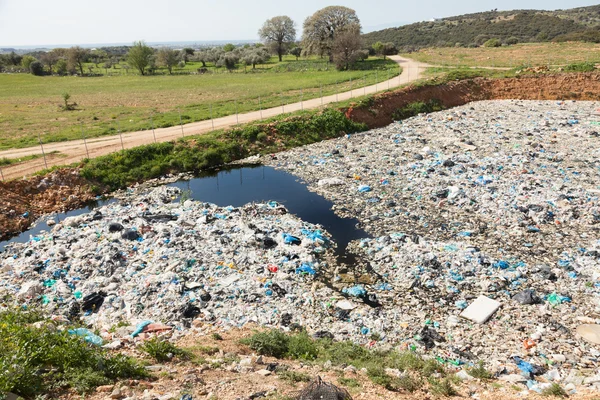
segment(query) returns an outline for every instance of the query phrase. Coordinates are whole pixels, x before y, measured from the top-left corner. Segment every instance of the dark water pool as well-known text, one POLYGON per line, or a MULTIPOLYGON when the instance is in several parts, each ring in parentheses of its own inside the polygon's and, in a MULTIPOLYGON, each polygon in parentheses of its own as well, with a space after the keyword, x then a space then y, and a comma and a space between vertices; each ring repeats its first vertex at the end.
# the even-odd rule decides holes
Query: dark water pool
MULTIPOLYGON (((306 186, 296 177, 286 172, 263 166, 247 166, 207 174, 188 181, 180 181, 169 185, 190 192, 190 197, 196 200, 212 203, 222 206, 230 206, 238 207, 251 202, 259 202, 274 200, 286 206, 289 211, 303 220, 311 223, 320 224, 330 233, 338 245, 336 253, 340 262, 351 264, 354 260, 345 254, 345 249, 348 243, 353 240, 368 237, 367 233, 356 227, 358 221, 354 219, 346 219, 338 217, 331 209, 333 203, 315 193, 309 191, 306 186)), ((6 242, 0 242, 0 252, 9 242, 25 242, 29 240, 30 235, 35 235, 49 228, 44 221, 33 228, 6 242)), ((74 216, 89 212, 98 207, 116 201, 112 200, 100 201, 87 207, 58 215, 53 218, 58 222, 69 216, 74 216)))

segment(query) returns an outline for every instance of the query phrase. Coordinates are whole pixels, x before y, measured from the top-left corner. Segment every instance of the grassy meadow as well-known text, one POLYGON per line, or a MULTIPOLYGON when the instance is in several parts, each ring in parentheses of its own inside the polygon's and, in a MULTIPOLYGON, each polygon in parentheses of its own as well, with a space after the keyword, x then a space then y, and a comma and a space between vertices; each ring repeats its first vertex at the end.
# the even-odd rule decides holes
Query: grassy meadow
MULTIPOLYGON (((102 75, 90 77, 54 76, 39 77, 28 74, 0 74, 0 149, 26 147, 38 144, 38 132, 45 143, 82 138, 82 126, 87 138, 116 134, 119 128, 122 132, 142 130, 176 125, 181 121, 187 123, 239 113, 286 104, 332 94, 376 83, 398 75, 400 70, 394 61, 373 58, 359 63, 359 70, 337 72, 334 66, 319 58, 296 60, 287 56, 281 64, 274 57, 271 62, 256 69, 240 67, 230 74, 223 68, 208 67, 208 74, 183 74, 163 75, 139 76, 129 69, 128 74, 102 75), (62 111, 63 93, 70 93, 69 103, 77 103, 73 111, 62 111)), ((201 63, 188 63, 186 68, 193 70, 201 67, 201 63)))
POLYGON ((429 48, 414 52, 401 55, 437 66, 468 67, 494 67, 515 68, 521 66, 561 66, 586 62, 595 63, 600 63, 600 44, 577 42, 566 42, 562 43, 531 43, 491 48, 482 47, 476 48, 429 48))

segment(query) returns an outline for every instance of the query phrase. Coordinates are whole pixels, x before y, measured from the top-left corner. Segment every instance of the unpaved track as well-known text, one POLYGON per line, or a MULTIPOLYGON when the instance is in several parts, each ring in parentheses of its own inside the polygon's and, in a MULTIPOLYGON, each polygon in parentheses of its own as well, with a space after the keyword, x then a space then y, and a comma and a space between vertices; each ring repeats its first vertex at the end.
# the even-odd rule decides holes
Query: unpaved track
MULTIPOLYGON (((389 56, 402 67, 403 71, 400 76, 380 83, 346 92, 285 105, 284 107, 276 107, 258 111, 235 115, 183 125, 144 131, 132 132, 122 134, 122 143, 119 135, 99 137, 87 140, 87 149, 83 140, 77 140, 44 144, 43 148, 46 154, 56 151, 62 156, 50 155, 46 158, 47 166, 66 165, 80 161, 88 156, 92 158, 104 155, 121 150, 155 142, 164 142, 187 136, 200 134, 258 120, 305 109, 315 109, 324 105, 382 91, 400 86, 420 79, 422 72, 429 65, 399 56, 389 56)), ((41 157, 30 161, 3 168, 2 173, 5 180, 23 177, 29 175, 46 168, 45 158, 41 157)), ((0 151, 0 158, 19 158, 31 155, 41 155, 42 151, 40 146, 0 151)))

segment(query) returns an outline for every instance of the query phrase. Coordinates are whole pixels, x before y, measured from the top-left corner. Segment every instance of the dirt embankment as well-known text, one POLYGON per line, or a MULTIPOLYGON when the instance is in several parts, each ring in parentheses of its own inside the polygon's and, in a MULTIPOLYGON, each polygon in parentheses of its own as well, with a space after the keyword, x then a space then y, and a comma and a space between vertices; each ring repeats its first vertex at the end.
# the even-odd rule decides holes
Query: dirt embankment
POLYGON ((463 105, 473 101, 509 99, 532 100, 600 100, 600 73, 582 73, 576 74, 538 75, 504 79, 488 79, 482 78, 453 82, 436 86, 410 87, 376 96, 373 102, 348 109, 345 114, 354 121, 365 123, 371 128, 377 128, 385 126, 393 122, 392 116, 395 111, 411 103, 433 99, 437 99, 447 108, 463 105))
POLYGON ((45 176, 35 176, 29 179, 4 182, 0 182, 0 240, 5 240, 25 230, 42 214, 56 212, 62 212, 81 207, 96 197, 89 182, 80 177, 77 169, 65 168, 51 173, 45 176))
MULTIPOLYGON (((580 73, 575 74, 538 75, 507 79, 476 79, 453 82, 436 86, 411 87, 375 96, 374 100, 368 104, 352 107, 346 110, 346 115, 355 121, 365 123, 371 128, 383 127, 393 122, 392 116, 395 111, 413 102, 437 99, 446 107, 455 107, 473 101, 501 99, 544 100, 600 100, 600 73, 580 73)), ((65 168, 43 177, 36 176, 27 180, 0 182, 0 240, 5 240, 27 229, 36 218, 45 213, 60 212, 81 207, 96 197, 91 188, 93 184, 80 177, 77 169, 65 168)), ((105 193, 102 189, 96 193, 105 193)))

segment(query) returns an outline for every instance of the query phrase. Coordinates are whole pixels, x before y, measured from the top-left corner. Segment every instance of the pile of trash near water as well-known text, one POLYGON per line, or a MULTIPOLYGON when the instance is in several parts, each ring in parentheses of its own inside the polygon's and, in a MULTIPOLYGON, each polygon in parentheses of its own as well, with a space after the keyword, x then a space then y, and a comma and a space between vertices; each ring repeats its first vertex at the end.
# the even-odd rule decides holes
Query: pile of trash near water
POLYGON ((595 103, 499 101, 474 103, 448 111, 415 117, 388 127, 307 146, 264 158, 263 162, 299 175, 312 189, 334 202, 336 214, 356 217, 373 238, 353 241, 348 249, 362 260, 359 265, 334 265, 330 258, 335 240, 319 226, 303 222, 275 202, 226 208, 194 201, 176 201, 177 191, 165 187, 133 194, 89 214, 65 220, 46 233, 34 237, 27 243, 8 246, 0 265, 0 294, 19 304, 41 304, 55 319, 72 320, 79 318, 102 333, 100 338, 86 331, 75 332, 98 344, 116 343, 125 338, 149 332, 220 329, 252 323, 285 329, 306 328, 313 336, 349 340, 371 347, 417 351, 457 369, 482 361, 499 378, 538 391, 557 381, 571 391, 581 384, 600 386, 599 360, 600 354, 600 263, 598 184, 600 146, 595 103))
POLYGON ((27 305, 41 304, 56 320, 78 320, 101 331, 106 339, 114 338, 109 333, 122 326, 139 327, 138 333, 156 330, 184 329, 197 320, 224 326, 242 326, 249 322, 265 325, 291 324, 291 312, 313 310, 315 300, 310 288, 315 275, 324 267, 334 245, 326 232, 291 215, 279 203, 249 204, 240 208, 218 206, 191 200, 177 201, 179 188, 161 187, 148 192, 137 194, 97 209, 92 213, 67 218, 48 232, 32 237, 28 243, 8 245, 0 265, 0 295, 27 305))
MULTIPOLYGON (((418 116, 383 128, 299 148, 265 158, 267 164, 298 174, 312 189, 334 202, 339 215, 358 217, 366 231, 375 237, 351 243, 350 250, 362 256, 369 268, 349 272, 357 283, 368 274, 367 284, 346 285, 346 293, 361 298, 375 293, 383 309, 348 314, 365 336, 375 333, 392 342, 399 341, 405 348, 423 348, 447 364, 483 361, 506 380, 525 383, 536 391, 542 389, 532 376, 544 376, 547 382, 599 384, 600 323, 600 251, 599 230, 600 115, 597 102, 484 101, 433 114, 418 116)), ((335 279, 340 282, 348 281, 348 274, 340 273, 335 279)), ((335 333, 343 329, 343 323, 336 323, 335 333)))

